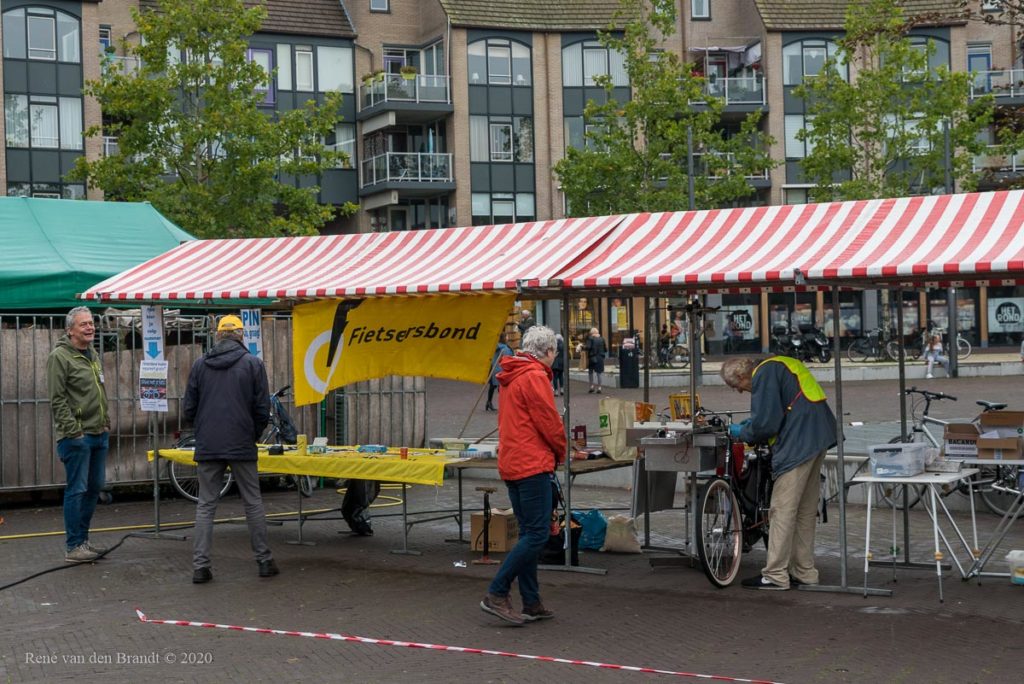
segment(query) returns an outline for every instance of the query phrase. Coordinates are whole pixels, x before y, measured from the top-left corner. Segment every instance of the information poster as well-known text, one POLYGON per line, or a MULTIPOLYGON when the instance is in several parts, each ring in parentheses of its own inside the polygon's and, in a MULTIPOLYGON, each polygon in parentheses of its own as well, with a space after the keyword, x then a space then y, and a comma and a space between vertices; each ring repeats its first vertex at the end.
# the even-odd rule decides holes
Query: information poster
POLYGON ((168 378, 168 362, 164 360, 144 360, 140 362, 139 385, 139 394, 141 410, 145 411, 168 412, 167 390, 168 378))

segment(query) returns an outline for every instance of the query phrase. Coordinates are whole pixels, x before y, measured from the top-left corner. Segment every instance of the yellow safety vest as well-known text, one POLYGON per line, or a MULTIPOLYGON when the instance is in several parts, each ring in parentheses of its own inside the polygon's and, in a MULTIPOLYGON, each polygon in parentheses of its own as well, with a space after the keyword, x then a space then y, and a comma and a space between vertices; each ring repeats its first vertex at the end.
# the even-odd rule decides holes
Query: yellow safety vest
POLYGON ((806 367, 796 359, 784 356, 775 356, 759 364, 753 371, 752 376, 763 366, 767 363, 774 362, 782 363, 796 378, 800 387, 800 391, 789 403, 787 410, 791 410, 796 401, 802 396, 811 402, 820 402, 826 400, 826 396, 820 385, 806 367))

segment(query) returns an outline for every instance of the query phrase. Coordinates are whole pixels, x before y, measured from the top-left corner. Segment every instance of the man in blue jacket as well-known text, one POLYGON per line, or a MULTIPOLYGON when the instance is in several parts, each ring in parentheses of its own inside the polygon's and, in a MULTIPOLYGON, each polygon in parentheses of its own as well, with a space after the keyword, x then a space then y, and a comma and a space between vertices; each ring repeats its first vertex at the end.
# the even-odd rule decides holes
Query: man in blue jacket
POLYGON ((836 444, 836 419, 827 403, 825 393, 806 367, 798 360, 783 356, 774 356, 764 361, 748 358, 730 358, 722 364, 721 376, 727 385, 738 391, 751 393, 751 414, 748 420, 730 426, 730 437, 748 443, 770 443, 772 447, 772 470, 774 482, 771 499, 767 562, 760 575, 742 581, 742 586, 752 589, 787 590, 793 584, 818 584, 818 572, 814 564, 814 537, 820 487, 820 473, 826 451, 836 444))
POLYGON ((269 577, 279 574, 267 542, 267 528, 257 472, 257 440, 268 424, 270 413, 269 385, 265 368, 261 360, 249 352, 242 343, 243 325, 238 316, 226 315, 218 322, 215 347, 193 364, 183 404, 184 417, 195 427, 195 457, 199 487, 193 553, 193 583, 205 583, 212 579, 210 555, 213 523, 225 472, 230 467, 242 498, 248 530, 260 577, 269 577))

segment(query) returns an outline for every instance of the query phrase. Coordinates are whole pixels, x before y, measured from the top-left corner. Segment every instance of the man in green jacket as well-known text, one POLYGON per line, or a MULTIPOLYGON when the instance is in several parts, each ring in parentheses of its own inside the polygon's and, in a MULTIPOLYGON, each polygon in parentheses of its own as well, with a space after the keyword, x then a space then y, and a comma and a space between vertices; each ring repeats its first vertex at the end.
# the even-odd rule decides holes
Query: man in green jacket
POLYGON ((101 359, 92 347, 95 331, 92 314, 87 307, 77 307, 70 310, 65 319, 66 333, 58 342, 47 360, 47 384, 57 439, 57 453, 66 470, 66 484, 63 507, 66 541, 65 561, 75 563, 93 561, 107 551, 89 543, 90 523, 104 484, 110 422, 104 385, 101 359))

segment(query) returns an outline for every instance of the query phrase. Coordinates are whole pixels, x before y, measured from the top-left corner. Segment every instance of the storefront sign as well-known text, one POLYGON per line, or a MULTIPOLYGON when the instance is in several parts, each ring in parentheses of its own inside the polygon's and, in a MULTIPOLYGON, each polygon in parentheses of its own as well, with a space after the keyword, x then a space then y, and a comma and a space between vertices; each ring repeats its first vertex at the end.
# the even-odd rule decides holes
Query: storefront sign
POLYGON ((988 303, 988 325, 990 334, 1024 332, 1024 298, 989 298, 988 303))

